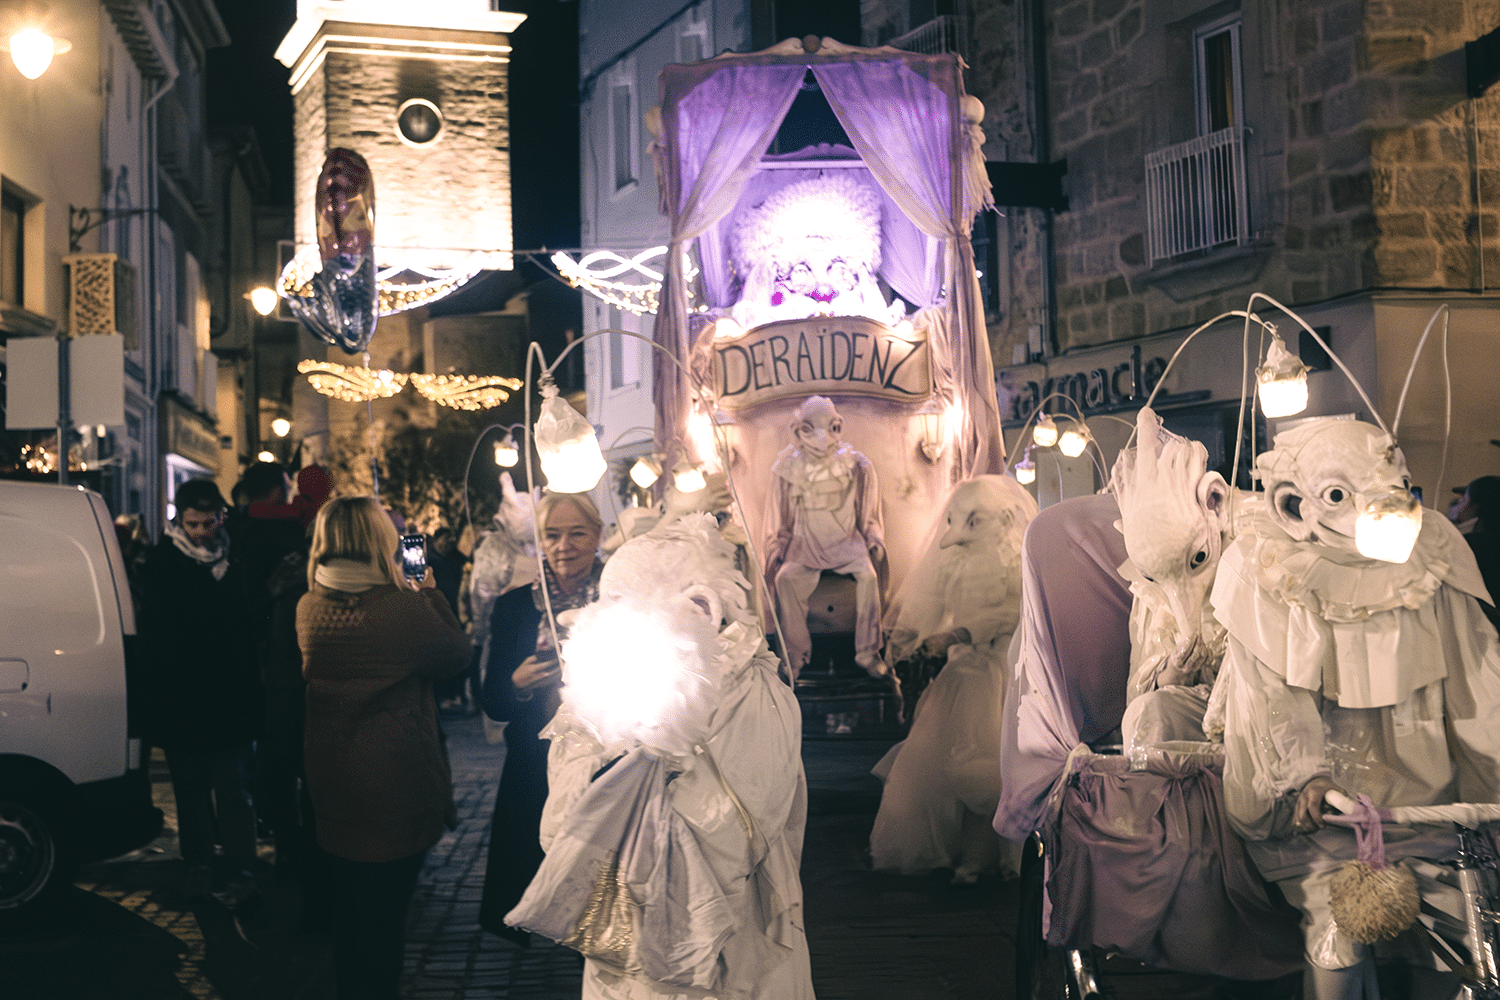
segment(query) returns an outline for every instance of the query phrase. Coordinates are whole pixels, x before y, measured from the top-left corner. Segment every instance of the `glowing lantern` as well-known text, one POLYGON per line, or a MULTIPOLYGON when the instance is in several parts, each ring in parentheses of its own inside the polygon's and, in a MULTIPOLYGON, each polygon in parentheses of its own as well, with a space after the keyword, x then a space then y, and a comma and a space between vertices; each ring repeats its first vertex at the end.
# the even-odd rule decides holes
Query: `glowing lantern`
POLYGON ((557 394, 556 386, 549 383, 542 387, 543 398, 540 415, 535 426, 535 443, 541 467, 551 491, 562 493, 582 493, 591 490, 608 469, 592 425, 575 409, 557 394))
POLYGON ((1033 442, 1038 447, 1050 447, 1057 443, 1059 433, 1056 423, 1050 415, 1043 413, 1037 421, 1033 429, 1033 442))
POLYGON ((704 490, 707 485, 706 478, 701 467, 683 462, 674 469, 674 486, 679 493, 694 493, 704 490))
POLYGON ((916 412, 920 430, 920 450, 929 461, 936 462, 941 456, 946 445, 947 431, 946 409, 936 398, 929 398, 916 412))
POLYGON ((1082 456, 1092 436, 1084 425, 1079 424, 1071 427, 1059 437, 1057 443, 1060 452, 1067 457, 1074 458, 1082 456))
POLYGON ((251 304, 256 313, 261 316, 268 316, 276 307, 278 299, 276 291, 266 286, 260 286, 248 293, 251 304))
POLYGON ((1029 447, 1022 458, 1014 467, 1015 477, 1018 483, 1028 485, 1036 481, 1036 470, 1035 463, 1032 458, 1029 447))
POLYGON ((17 70, 27 79, 34 80, 40 77, 50 65, 55 55, 65 53, 71 49, 71 43, 63 39, 55 38, 36 28, 27 28, 13 34, 8 41, 8 47, 17 70))
POLYGON ((1307 375, 1308 370, 1299 357, 1288 350, 1279 334, 1274 334, 1267 349, 1265 364, 1256 370, 1258 392, 1262 410, 1267 417, 1276 418, 1294 415, 1305 410, 1308 402, 1307 375))
POLYGON ((494 449, 494 460, 496 465, 505 468, 511 468, 517 465, 519 460, 519 451, 512 436, 508 433, 503 440, 496 442, 494 449))
POLYGON ((285 418, 278 417, 271 421, 271 429, 277 438, 285 438, 289 434, 292 425, 290 421, 285 418))
POLYGON ((640 489, 649 489, 660 477, 663 471, 661 461, 654 456, 642 456, 637 459, 630 469, 630 478, 640 489))

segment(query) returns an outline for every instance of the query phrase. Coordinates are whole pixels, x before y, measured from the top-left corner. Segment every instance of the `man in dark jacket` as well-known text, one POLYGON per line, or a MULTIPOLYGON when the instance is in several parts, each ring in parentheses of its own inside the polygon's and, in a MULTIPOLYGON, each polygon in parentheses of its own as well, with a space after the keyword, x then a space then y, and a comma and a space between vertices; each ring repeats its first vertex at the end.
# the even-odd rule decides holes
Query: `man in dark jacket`
POLYGON ((241 575, 229 560, 229 541, 224 529, 226 502, 213 480, 195 479, 178 486, 175 497, 176 514, 149 555, 142 573, 142 631, 150 706, 149 719, 151 741, 165 750, 177 806, 179 845, 187 868, 186 891, 190 897, 206 895, 214 887, 215 827, 229 868, 225 873, 232 903, 253 897, 256 825, 248 783, 250 762, 262 704, 241 575))

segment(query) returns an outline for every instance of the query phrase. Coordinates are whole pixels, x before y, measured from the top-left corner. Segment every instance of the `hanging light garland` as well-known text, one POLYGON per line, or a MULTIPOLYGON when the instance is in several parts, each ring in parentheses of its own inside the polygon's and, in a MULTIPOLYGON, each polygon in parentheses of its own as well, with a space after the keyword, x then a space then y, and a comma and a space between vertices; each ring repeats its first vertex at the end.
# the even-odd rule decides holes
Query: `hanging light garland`
POLYGON ((472 411, 494 407, 508 400, 510 393, 506 390, 519 390, 523 382, 514 378, 497 376, 451 375, 410 373, 411 384, 427 399, 451 408, 472 411))
MULTIPOLYGON (((390 315, 435 301, 449 294, 471 280, 483 270, 503 266, 491 258, 498 255, 487 251, 473 251, 451 268, 438 270, 420 266, 405 260, 385 260, 377 272, 378 294, 378 316, 390 315)), ((313 294, 311 282, 322 266, 319 248, 315 243, 299 251, 282 271, 279 280, 281 295, 309 297, 313 294)))
MULTIPOLYGON (((582 289, 610 304, 638 315, 657 312, 663 275, 660 270, 647 266, 647 262, 664 255, 668 249, 665 245, 640 251, 629 258, 608 250, 592 251, 576 261, 563 252, 555 252, 550 259, 561 277, 573 287, 582 289), (623 275, 631 276, 634 280, 614 280, 623 275)), ((689 283, 698 275, 697 269, 688 261, 685 267, 685 278, 689 283)))
POLYGON ((322 394, 347 402, 361 402, 395 396, 410 381, 424 397, 436 403, 457 409, 473 411, 497 406, 509 398, 509 390, 521 389, 522 383, 518 379, 499 376, 436 375, 425 373, 400 373, 305 359, 298 364, 299 373, 306 374, 313 388, 322 394))
POLYGON ((347 402, 360 402, 394 396, 402 390, 408 378, 406 374, 383 369, 375 370, 365 367, 346 366, 330 362, 303 360, 297 365, 299 373, 306 374, 313 388, 325 395, 347 402))

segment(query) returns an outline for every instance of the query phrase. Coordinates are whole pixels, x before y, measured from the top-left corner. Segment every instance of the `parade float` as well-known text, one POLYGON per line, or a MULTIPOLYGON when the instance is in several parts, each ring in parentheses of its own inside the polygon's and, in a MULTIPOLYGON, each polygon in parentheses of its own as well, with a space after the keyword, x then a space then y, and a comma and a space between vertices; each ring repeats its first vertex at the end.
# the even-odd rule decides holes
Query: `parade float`
POLYGON ((1001 470, 1004 458, 990 355, 969 233, 974 214, 993 205, 983 161, 982 104, 965 93, 958 57, 855 47, 808 37, 748 55, 731 54, 662 70, 660 136, 654 149, 662 206, 671 223, 655 322, 656 451, 662 467, 727 472, 774 605, 780 604, 782 633, 804 631, 790 619, 807 619, 817 653, 798 684, 806 712, 822 690, 834 730, 877 722, 857 696, 841 707, 836 690, 817 680, 858 655, 853 678, 889 672, 860 641, 829 651, 819 637, 870 630, 870 586, 857 584, 836 533, 857 535, 878 576, 878 600, 896 591, 915 561, 929 526, 954 482, 1001 470), (819 90, 850 142, 767 153, 794 100, 803 89, 819 90), (820 576, 809 599, 800 588, 777 585, 778 566, 797 561, 820 576), (788 484, 808 498, 810 525, 789 526, 788 484), (819 396, 828 402, 825 417, 817 428, 807 421, 807 404, 819 396), (826 455, 808 437, 822 434, 826 455))

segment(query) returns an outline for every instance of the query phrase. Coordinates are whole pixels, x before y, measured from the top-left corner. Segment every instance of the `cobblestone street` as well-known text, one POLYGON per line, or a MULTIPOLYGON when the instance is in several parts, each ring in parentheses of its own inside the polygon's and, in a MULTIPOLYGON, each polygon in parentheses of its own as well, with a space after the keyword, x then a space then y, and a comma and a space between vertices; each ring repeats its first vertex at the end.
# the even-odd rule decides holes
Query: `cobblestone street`
MULTIPOLYGON (((295 883, 270 875, 270 848, 262 843, 264 905, 238 920, 217 899, 190 905, 180 895, 182 872, 173 825, 173 804, 165 767, 158 758, 152 771, 157 802, 168 815, 168 828, 153 844, 135 854, 84 868, 64 927, 48 929, 0 944, 0 964, 7 968, 6 1000, 185 1000, 325 1000, 335 995, 324 937, 299 932, 301 900, 295 883)), ((912 879, 869 872, 865 852, 880 786, 867 770, 890 745, 884 740, 821 740, 803 744, 812 795, 803 865, 808 933, 819 1000, 925 1000, 1006 997, 1011 993, 1015 882, 982 881, 978 886, 950 887, 946 873, 912 879)), ((477 921, 490 817, 505 747, 486 743, 479 718, 445 714, 461 823, 430 854, 413 903, 403 993, 410 1000, 569 1000, 580 995, 581 960, 573 951, 536 938, 527 950, 480 931, 477 921)))

